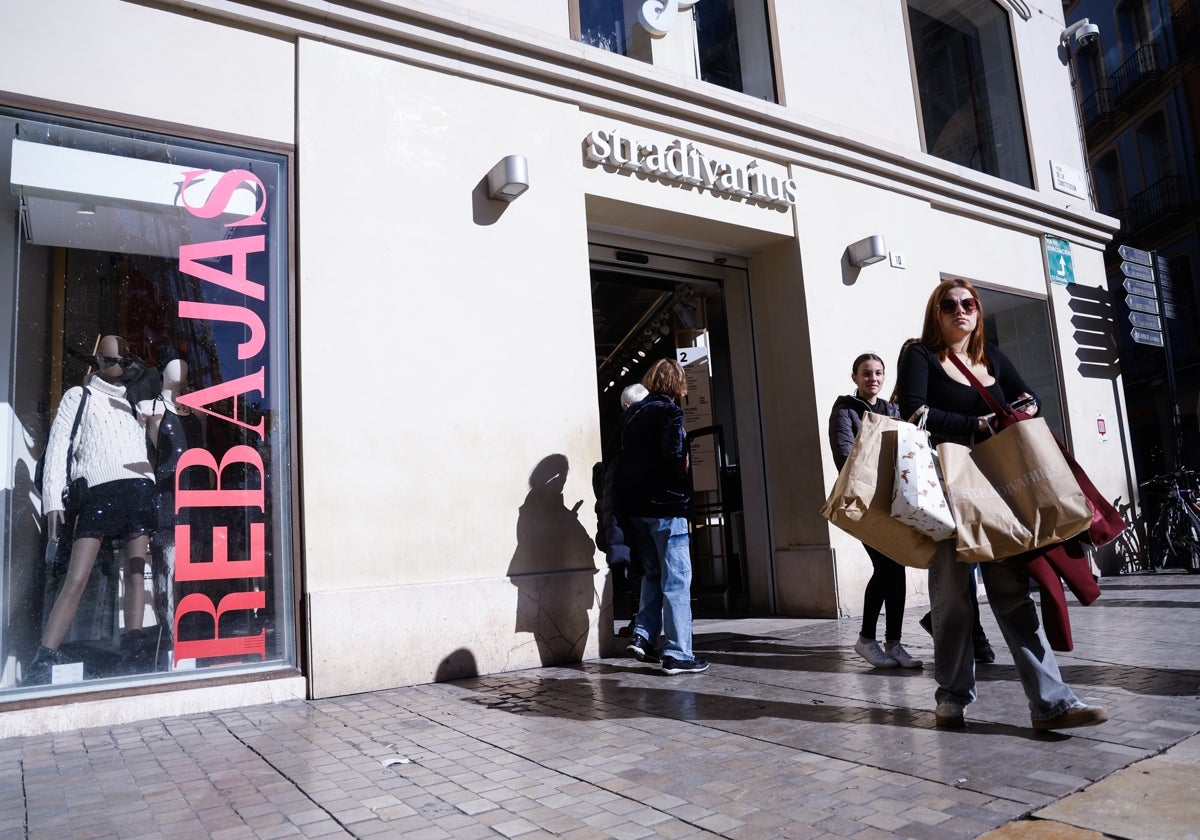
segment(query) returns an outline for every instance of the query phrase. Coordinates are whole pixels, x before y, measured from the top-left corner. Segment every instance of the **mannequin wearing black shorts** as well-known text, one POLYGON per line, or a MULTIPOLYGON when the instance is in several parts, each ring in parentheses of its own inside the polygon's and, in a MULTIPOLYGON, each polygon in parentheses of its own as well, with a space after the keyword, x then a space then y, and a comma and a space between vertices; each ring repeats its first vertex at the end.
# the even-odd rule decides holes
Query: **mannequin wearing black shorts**
MULTIPOLYGON (((123 542, 126 586, 124 617, 127 634, 140 636, 145 604, 144 570, 149 536, 155 525, 153 472, 146 453, 144 426, 126 400, 121 378, 129 358, 125 339, 112 335, 101 338, 95 359, 98 370, 86 383, 90 395, 73 446, 72 476, 89 479, 71 538, 71 553, 67 574, 44 628, 39 650, 25 672, 24 685, 49 683, 53 666, 72 661, 58 649, 70 628, 99 550, 106 537, 123 542)), ((43 503, 50 539, 56 539, 65 522, 61 493, 67 482, 66 467, 67 440, 82 391, 78 388, 66 393, 53 423, 47 448, 43 503)))

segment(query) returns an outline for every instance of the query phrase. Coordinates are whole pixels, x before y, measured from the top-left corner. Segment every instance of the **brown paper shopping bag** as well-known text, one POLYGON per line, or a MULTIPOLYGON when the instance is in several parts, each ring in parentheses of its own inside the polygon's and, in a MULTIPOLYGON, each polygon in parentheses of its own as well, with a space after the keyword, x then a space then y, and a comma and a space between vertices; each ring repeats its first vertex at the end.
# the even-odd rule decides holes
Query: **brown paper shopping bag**
POLYGON ((947 494, 957 522, 957 559, 963 562, 985 562, 999 560, 1066 540, 1085 531, 1092 521, 1092 511, 1055 438, 1043 419, 1035 418, 1011 425, 973 448, 951 443, 940 444, 937 449, 947 494))
POLYGON ((847 459, 821 512, 828 521, 901 564, 917 568, 927 568, 936 549, 934 541, 910 527, 892 518, 891 511, 896 459, 896 428, 901 421, 872 413, 865 413, 862 425, 847 459))

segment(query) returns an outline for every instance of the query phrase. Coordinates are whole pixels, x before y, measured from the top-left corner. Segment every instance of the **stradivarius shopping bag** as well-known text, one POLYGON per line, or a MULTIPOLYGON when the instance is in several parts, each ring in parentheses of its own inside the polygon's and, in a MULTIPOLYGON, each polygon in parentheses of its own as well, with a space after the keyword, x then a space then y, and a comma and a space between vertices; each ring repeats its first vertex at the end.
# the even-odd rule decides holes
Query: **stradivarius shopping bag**
POLYGON ((956 528, 954 517, 945 494, 935 461, 935 452, 925 428, 928 407, 922 407, 914 417, 915 423, 900 423, 896 430, 897 452, 891 511, 891 517, 938 542, 955 536, 956 528))
POLYGON ((936 542, 891 517, 891 503, 896 465, 896 429, 901 421, 868 411, 847 459, 821 512, 828 521, 899 563, 916 568, 927 568, 936 549, 936 542))
POLYGON ((937 451, 947 495, 957 523, 957 560, 964 562, 985 562, 1003 559, 1067 540, 1085 531, 1092 522, 1092 509, 1045 420, 1035 417, 1012 425, 973 447, 950 443, 938 444, 937 451))

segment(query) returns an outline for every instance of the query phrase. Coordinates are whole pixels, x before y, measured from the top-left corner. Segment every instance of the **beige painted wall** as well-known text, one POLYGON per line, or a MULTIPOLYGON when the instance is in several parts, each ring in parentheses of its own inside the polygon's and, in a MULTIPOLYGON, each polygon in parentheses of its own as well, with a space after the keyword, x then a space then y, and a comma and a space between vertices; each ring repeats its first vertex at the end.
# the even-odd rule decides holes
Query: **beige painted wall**
POLYGON ((583 200, 575 176, 579 143, 571 107, 315 43, 300 45, 300 322, 307 589, 312 606, 311 644, 315 693, 432 680, 437 663, 460 648, 468 648, 483 672, 539 664, 533 645, 524 658, 512 649, 527 645, 543 614, 534 597, 542 576, 583 572, 587 585, 552 610, 583 635, 570 640, 575 653, 595 656, 593 570, 596 564, 590 470, 600 451, 596 387, 588 372, 595 367, 583 200), (528 157, 531 189, 511 204, 489 200, 479 186, 491 166, 510 153, 528 157))
POLYGON ((0 52, 0 90, 160 121, 288 143, 294 142, 294 46, 284 41, 115 0, 0 0, 4 47, 0 52))

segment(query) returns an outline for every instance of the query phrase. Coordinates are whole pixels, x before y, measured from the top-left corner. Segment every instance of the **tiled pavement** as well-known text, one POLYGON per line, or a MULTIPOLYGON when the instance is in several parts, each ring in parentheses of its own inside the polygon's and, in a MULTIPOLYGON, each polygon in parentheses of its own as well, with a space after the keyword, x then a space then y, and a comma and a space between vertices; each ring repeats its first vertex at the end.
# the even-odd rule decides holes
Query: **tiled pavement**
MULTIPOLYGON (((1102 726, 1060 734, 1031 732, 1023 694, 989 611, 983 612, 999 661, 979 669, 981 699, 969 708, 967 729, 943 732, 932 727, 933 670, 871 670, 851 650, 859 622, 764 619, 697 623, 697 648, 714 665, 706 675, 665 677, 651 666, 615 659, 318 701, 294 702, 0 742, 0 838, 164 838, 387 837, 422 838, 974 838, 999 828, 995 837, 1117 837, 1196 838, 1200 711, 1200 577, 1171 574, 1109 578, 1096 605, 1071 608, 1076 650, 1059 656, 1064 674, 1082 698, 1108 706, 1113 720, 1102 726)), ((907 645, 919 658, 933 655, 913 608, 906 619, 907 645)))

